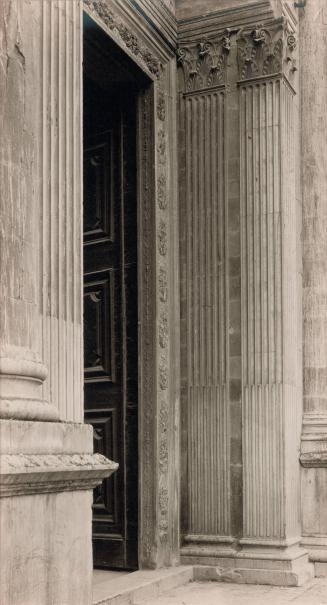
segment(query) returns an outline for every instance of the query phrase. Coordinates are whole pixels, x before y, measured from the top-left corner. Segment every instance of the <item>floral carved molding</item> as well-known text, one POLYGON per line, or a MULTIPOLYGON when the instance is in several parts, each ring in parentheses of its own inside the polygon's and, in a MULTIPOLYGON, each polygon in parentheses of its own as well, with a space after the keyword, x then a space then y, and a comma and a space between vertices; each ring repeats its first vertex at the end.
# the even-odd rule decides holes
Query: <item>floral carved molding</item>
POLYGON ((231 39, 232 31, 228 28, 218 39, 212 40, 205 39, 196 44, 185 46, 180 46, 177 50, 177 59, 178 63, 182 68, 184 73, 185 91, 189 92, 200 89, 213 87, 214 86, 224 84, 226 67, 226 60, 231 48, 231 39))
POLYGON ((297 44, 296 34, 290 28, 288 23, 284 18, 270 26, 257 25, 250 30, 241 31, 237 38, 237 50, 239 77, 241 81, 257 77, 262 77, 282 73, 291 80, 297 70, 296 54, 297 44))
POLYGON ((158 58, 154 56, 152 52, 147 47, 143 45, 139 39, 113 11, 109 8, 108 3, 102 0, 84 0, 84 4, 90 11, 92 13, 98 17, 117 39, 118 38, 135 57, 143 62, 149 71, 155 76, 159 78, 164 68, 158 58))

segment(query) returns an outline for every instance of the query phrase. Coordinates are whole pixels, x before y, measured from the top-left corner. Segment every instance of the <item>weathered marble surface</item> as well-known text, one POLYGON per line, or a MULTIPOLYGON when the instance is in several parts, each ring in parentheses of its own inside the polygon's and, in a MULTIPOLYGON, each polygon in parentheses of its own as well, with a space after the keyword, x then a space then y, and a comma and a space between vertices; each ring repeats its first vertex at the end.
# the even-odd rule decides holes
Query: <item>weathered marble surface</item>
POLYGON ((92 569, 91 520, 92 493, 85 491, 4 498, 0 499, 0 533, 1 537, 0 554, 0 600, 3 605, 71 605, 91 605, 92 569))
POLYGON ((319 562, 319 573, 327 573, 327 461, 326 457, 327 449, 327 236, 327 206, 326 202, 327 182, 326 144, 327 118, 326 114, 327 96, 327 12, 325 0, 307 0, 306 7, 302 14, 301 22, 302 144, 303 229, 303 334, 304 410, 301 459, 304 466, 302 492, 303 526, 304 541, 310 552, 312 559, 319 562))

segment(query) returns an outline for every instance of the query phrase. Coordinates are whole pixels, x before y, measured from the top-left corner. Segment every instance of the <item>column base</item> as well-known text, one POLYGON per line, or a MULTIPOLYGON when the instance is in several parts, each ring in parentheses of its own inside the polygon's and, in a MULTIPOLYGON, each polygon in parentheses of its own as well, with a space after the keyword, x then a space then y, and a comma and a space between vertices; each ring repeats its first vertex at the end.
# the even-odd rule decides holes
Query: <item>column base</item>
POLYGON ((196 553, 194 549, 192 553, 188 547, 183 548, 181 554, 181 564, 194 565, 194 579, 200 581, 224 581, 249 584, 264 584, 278 586, 300 586, 311 580, 314 576, 314 566, 309 560, 307 551, 297 545, 284 548, 251 546, 247 545, 240 548, 236 546, 233 553, 231 549, 224 553, 223 549, 202 549, 196 553))

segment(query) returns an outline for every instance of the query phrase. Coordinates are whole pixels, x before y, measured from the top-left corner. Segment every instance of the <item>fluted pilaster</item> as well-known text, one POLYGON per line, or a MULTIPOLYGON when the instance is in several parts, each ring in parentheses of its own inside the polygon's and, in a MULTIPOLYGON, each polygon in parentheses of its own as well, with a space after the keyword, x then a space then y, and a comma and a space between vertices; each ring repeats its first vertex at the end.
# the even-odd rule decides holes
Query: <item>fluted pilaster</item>
POLYGON ((228 39, 220 36, 217 40, 180 48, 178 56, 183 69, 181 104, 181 131, 183 135, 183 146, 181 150, 181 226, 182 336, 182 395, 183 401, 182 418, 186 425, 184 435, 184 488, 183 492, 184 542, 188 547, 188 552, 201 543, 230 541, 230 444, 229 413, 227 402, 227 369, 226 232, 225 205, 226 178, 225 130, 226 108, 224 84, 227 53, 223 45, 228 39))
POLYGON ((82 289, 82 252, 81 248, 82 212, 82 172, 81 167, 82 147, 82 56, 81 7, 79 2, 67 0, 42 1, 42 200, 40 219, 40 304, 43 320, 43 358, 50 372, 44 388, 45 395, 58 409, 62 420, 83 421, 82 379, 82 289))
POLYGON ((298 237, 298 220, 295 183, 294 81, 295 65, 294 53, 296 41, 293 33, 284 24, 268 29, 256 29, 239 39, 241 176, 241 243, 242 265, 242 369, 243 391, 243 469, 244 509, 243 544, 282 546, 299 539, 299 470, 298 455, 301 420, 301 386, 299 364, 299 316, 301 309, 298 299, 299 262, 297 245, 298 237), (283 68, 291 64, 293 68, 285 73, 283 68))

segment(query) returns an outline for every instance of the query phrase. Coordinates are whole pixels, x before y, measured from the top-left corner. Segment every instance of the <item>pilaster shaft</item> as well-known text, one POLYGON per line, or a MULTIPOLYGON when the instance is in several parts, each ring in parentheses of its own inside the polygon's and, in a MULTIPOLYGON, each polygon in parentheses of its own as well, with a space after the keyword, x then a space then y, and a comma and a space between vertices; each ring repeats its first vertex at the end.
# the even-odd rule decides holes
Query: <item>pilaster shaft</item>
POLYGON ((182 512, 184 555, 191 556, 209 544, 214 549, 218 544, 231 543, 230 502, 230 432, 228 400, 228 342, 227 338, 228 310, 228 286, 226 248, 226 179, 227 165, 226 142, 226 102, 225 79, 230 40, 222 31, 215 39, 196 41, 180 47, 177 57, 181 66, 180 81, 180 169, 181 283, 182 421, 185 426, 183 433, 182 471, 183 475, 182 512))
POLYGON ((301 423, 301 388, 298 350, 299 346, 298 319, 301 309, 297 299, 299 271, 296 192, 295 185, 294 112, 295 36, 287 24, 276 24, 269 28, 255 29, 239 38, 240 96, 241 194, 242 305, 243 440, 244 514, 243 545, 283 547, 300 540, 299 475, 298 453, 301 423))
POLYGON ((82 262, 82 225, 83 221, 82 190, 82 54, 81 3, 76 0, 42 0, 40 21, 42 38, 40 55, 41 61, 41 88, 38 93, 41 100, 40 122, 42 126, 41 204, 39 209, 40 241, 39 245, 40 281, 38 286, 40 290, 39 300, 42 317, 42 355, 49 372, 48 379, 45 384, 44 394, 59 410, 61 420, 83 422, 83 401, 82 284, 83 275, 82 262))

